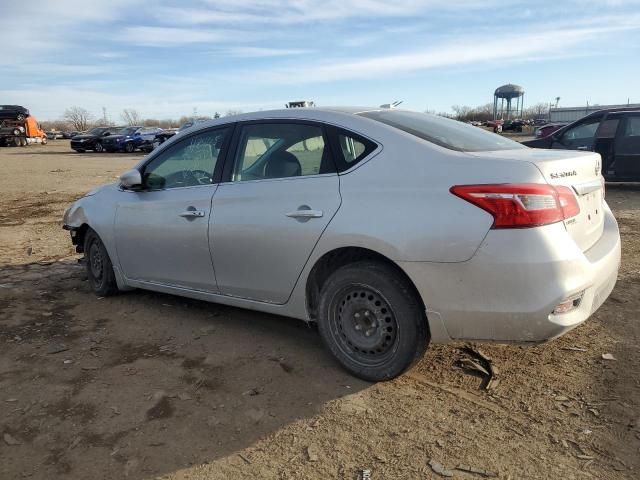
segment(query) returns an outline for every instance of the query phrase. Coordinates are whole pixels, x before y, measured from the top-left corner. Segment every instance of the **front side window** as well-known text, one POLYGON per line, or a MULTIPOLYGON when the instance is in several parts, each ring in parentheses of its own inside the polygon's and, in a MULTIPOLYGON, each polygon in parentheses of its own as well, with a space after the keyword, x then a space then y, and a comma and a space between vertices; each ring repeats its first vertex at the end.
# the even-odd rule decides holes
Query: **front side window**
POLYGON ((267 179, 283 178, 321 174, 333 171, 332 163, 322 130, 319 126, 305 124, 285 123, 261 124, 245 125, 241 131, 232 178, 233 182, 267 179))
POLYGON ((150 189, 165 189, 187 187, 212 184, 214 172, 223 143, 229 131, 228 127, 200 133, 186 138, 160 154, 145 166, 143 173, 143 184, 150 189))
POLYGON ((569 129, 562 134, 562 143, 572 142, 578 140, 586 140, 593 139, 600 123, 600 119, 588 121, 579 125, 569 129))

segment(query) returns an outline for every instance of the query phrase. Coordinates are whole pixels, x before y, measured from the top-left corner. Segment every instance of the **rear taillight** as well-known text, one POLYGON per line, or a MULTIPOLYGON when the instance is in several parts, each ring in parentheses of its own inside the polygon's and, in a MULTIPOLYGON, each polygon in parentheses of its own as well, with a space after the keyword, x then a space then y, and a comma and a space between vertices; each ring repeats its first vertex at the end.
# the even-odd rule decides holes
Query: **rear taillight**
POLYGON ((524 228, 545 225, 565 220, 578 214, 580 210, 575 196, 569 187, 561 186, 554 186, 546 184, 483 184, 479 185, 462 185, 450 187, 451 193, 489 212, 494 218, 493 229, 508 228, 524 228))

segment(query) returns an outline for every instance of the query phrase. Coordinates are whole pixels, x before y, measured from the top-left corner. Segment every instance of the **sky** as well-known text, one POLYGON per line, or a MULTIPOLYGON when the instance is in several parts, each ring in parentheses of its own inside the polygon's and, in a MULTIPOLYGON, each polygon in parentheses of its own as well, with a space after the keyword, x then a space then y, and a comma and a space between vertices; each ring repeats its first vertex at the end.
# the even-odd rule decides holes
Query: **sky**
POLYGON ((174 118, 234 110, 249 111, 281 108, 291 100, 313 100, 318 105, 378 105, 402 99, 404 108, 450 112, 453 105, 475 106, 492 102, 494 89, 509 82, 525 88, 525 106, 560 99, 560 106, 640 102, 640 0, 525 0, 326 0, 322 1, 300 0, 30 0, 26 3, 2 0, 0 23, 0 104, 24 104, 40 121, 61 118, 66 108, 79 105, 101 118, 105 107, 108 118, 117 123, 124 108, 134 108, 145 118, 174 118))

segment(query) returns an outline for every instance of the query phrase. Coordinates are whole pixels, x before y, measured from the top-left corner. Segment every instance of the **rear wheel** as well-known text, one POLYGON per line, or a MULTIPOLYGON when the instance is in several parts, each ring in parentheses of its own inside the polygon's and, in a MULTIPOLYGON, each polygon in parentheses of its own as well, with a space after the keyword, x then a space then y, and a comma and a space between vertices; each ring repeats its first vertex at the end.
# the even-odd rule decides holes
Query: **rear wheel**
POLYGON ((96 142, 94 147, 94 151, 98 153, 102 153, 104 150, 104 148, 101 142, 96 142))
POLYGON ((20 137, 19 140, 19 145, 22 147, 24 147, 28 145, 28 143, 25 137, 20 137))
POLYGON ((423 355, 429 342, 428 328, 421 304, 407 280, 391 267, 382 263, 366 261, 347 265, 334 272, 326 281, 321 290, 318 311, 318 327, 324 342, 341 364, 353 375, 369 381, 381 381, 391 379, 401 374, 423 355))
POLYGON ((41 138, 41 143, 42 145, 46 145, 48 142, 48 140, 46 136, 41 138))
POLYGON ((124 148, 124 151, 127 153, 133 153, 135 149, 133 143, 127 143, 124 148))
POLYGON ((117 293, 118 289, 111 261, 104 245, 95 231, 90 229, 86 232, 84 246, 84 253, 89 283, 94 292, 100 296, 110 296, 117 293))
POLYGON ((22 121, 26 118, 25 114, 21 113, 19 113, 16 117, 16 118, 18 121, 22 121))

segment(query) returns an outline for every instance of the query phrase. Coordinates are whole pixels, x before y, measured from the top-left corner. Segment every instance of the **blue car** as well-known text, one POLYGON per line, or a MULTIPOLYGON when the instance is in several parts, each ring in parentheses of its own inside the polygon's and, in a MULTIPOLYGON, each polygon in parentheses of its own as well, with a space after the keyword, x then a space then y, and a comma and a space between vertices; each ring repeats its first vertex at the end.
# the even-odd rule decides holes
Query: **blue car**
POLYGON ((131 153, 139 149, 153 141, 158 133, 162 133, 162 129, 155 127, 130 126, 124 128, 115 135, 108 136, 103 142, 104 149, 109 152, 114 152, 118 151, 122 152, 131 153))

